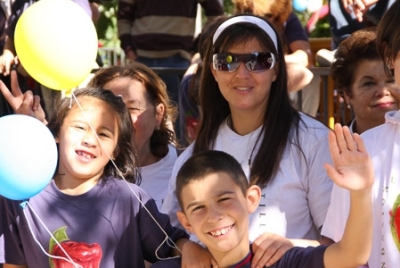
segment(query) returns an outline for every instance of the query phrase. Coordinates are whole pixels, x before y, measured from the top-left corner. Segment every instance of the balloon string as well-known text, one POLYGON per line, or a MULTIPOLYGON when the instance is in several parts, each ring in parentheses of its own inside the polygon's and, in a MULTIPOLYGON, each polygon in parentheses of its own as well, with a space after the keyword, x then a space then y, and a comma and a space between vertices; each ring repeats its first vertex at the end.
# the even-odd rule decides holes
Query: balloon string
MULTIPOLYGON (((118 172, 120 176, 126 184, 127 186, 148 214, 155 223, 164 234, 166 236, 162 243, 158 246, 155 252, 156 257, 160 260, 163 260, 177 258, 180 256, 176 256, 167 258, 162 258, 158 256, 158 251, 165 242, 167 242, 168 247, 174 248, 180 252, 181 255, 183 253, 182 252, 168 235, 162 227, 154 217, 139 197, 133 190, 130 186, 128 182, 125 178, 122 173, 117 166, 110 155, 109 155, 107 151, 103 150, 104 152, 108 157, 112 164, 116 169, 118 172)), ((76 103, 80 109, 84 116, 90 128, 93 132, 95 134, 96 138, 101 146, 101 148, 105 148, 104 147, 94 128, 89 120, 86 115, 78 100, 73 91, 72 90, 71 96, 75 99, 76 103)))
POLYGON ((74 262, 72 259, 62 246, 57 240, 44 223, 33 208, 29 203, 28 201, 24 201, 24 202, 19 205, 23 208, 23 210, 24 214, 27 221, 28 226, 31 233, 35 242, 39 245, 40 249, 44 252, 44 254, 51 258, 60 259, 64 260, 72 264, 76 268, 82 268, 84 267, 74 262), (42 225, 47 232, 48 232, 51 237, 61 249, 66 256, 68 258, 66 258, 59 256, 49 254, 43 247, 39 241, 37 239, 32 230, 32 228, 25 211, 26 206, 30 207, 29 208, 33 213, 42 225))

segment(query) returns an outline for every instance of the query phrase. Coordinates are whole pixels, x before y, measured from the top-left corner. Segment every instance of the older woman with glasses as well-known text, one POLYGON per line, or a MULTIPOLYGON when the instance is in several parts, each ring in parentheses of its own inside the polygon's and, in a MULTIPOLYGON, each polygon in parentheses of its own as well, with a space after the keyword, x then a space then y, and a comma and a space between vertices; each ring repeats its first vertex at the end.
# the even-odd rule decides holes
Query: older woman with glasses
POLYGON ((168 213, 174 224, 179 225, 175 214, 179 207, 175 194, 176 174, 185 161, 193 154, 207 150, 219 150, 229 153, 239 161, 250 183, 259 185, 262 189, 262 199, 259 207, 252 216, 250 224, 250 237, 254 254, 253 263, 263 265, 274 263, 286 250, 285 246, 277 246, 268 238, 272 235, 265 230, 290 239, 291 245, 305 245, 318 244, 319 231, 324 221, 329 202, 332 183, 325 172, 323 164, 331 162, 327 140, 329 129, 317 120, 294 109, 289 99, 287 87, 287 75, 282 44, 273 26, 263 18, 252 15, 239 15, 230 18, 221 23, 215 31, 206 52, 200 85, 200 98, 202 117, 197 138, 180 156, 176 161, 170 182, 167 196, 163 204, 162 210, 168 213))

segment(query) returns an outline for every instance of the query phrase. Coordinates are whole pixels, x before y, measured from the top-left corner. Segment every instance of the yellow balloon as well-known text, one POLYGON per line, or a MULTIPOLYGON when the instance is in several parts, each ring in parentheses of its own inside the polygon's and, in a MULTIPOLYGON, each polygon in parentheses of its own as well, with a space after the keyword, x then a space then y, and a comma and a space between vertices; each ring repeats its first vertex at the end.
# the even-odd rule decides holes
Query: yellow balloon
POLYGON ((16 52, 21 64, 32 77, 41 84, 53 90, 71 89, 78 86, 89 74, 94 66, 98 47, 98 41, 95 27, 91 19, 85 11, 77 4, 70 0, 40 0, 24 11, 18 20, 15 31, 14 41, 16 52))

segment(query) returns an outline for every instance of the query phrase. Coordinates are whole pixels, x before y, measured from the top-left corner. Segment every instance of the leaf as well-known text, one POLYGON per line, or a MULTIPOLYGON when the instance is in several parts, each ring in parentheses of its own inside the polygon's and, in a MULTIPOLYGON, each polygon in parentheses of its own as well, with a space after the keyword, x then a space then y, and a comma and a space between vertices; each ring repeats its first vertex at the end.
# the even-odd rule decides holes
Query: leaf
POLYGON ((400 251, 400 223, 399 225, 400 220, 397 218, 400 218, 400 207, 399 209, 400 203, 400 195, 398 195, 398 196, 395 202, 394 201, 393 207, 390 213, 390 223, 392 235, 395 243, 399 251, 400 251))
MULTIPOLYGON (((68 241, 69 240, 69 236, 68 238, 66 231, 67 226, 63 226, 55 230, 53 233, 54 238, 60 243, 64 241, 68 241)), ((50 238, 49 245, 49 254, 53 254, 54 248, 57 243, 56 242, 53 238, 50 238)), ((49 260, 51 268, 54 268, 54 265, 51 259, 51 257, 49 260)))

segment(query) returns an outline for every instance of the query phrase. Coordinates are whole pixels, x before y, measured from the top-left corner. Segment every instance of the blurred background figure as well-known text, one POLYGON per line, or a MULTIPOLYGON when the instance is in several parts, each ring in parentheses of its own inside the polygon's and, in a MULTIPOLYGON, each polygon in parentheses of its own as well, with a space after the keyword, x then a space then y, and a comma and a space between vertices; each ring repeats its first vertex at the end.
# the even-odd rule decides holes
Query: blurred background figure
POLYGON ((361 0, 353 3, 353 0, 329 0, 329 23, 332 39, 331 50, 325 49, 321 49, 316 55, 317 62, 322 66, 331 66, 334 56, 334 50, 338 47, 340 43, 354 32, 367 27, 377 26, 383 15, 395 0, 361 0))
MULTIPOLYGON (((16 64, 19 78, 20 87, 25 91, 27 90, 31 90, 35 93, 33 94, 42 96, 42 105, 45 110, 47 119, 52 115, 54 108, 54 102, 56 98, 60 97, 61 93, 60 91, 53 90, 41 85, 31 78, 18 61, 16 57, 18 56, 16 53, 14 43, 14 37, 16 25, 23 12, 33 4, 37 2, 37 0, 13 0, 11 6, 4 4, 7 8, 7 22, 5 25, 5 33, 4 48, 0 57, 0 73, 6 77, 4 81, 8 88, 12 88, 9 85, 9 76, 12 66, 16 64)), ((93 0, 74 0, 74 2, 80 6, 92 19, 94 23, 97 21, 100 15, 97 2, 93 0)), ((93 68, 97 67, 96 62, 93 62, 93 68)), ((3 2, 8 2, 3 0, 1 3, 3 6, 3 2)))
POLYGON ((352 132, 360 134, 369 129, 385 123, 385 113, 389 111, 398 110, 399 100, 392 95, 389 88, 394 86, 395 83, 394 78, 387 75, 384 69, 384 63, 378 53, 376 41, 376 29, 369 28, 356 31, 341 42, 336 51, 334 60, 331 69, 331 74, 336 87, 341 95, 344 99, 348 109, 352 109, 353 113, 353 120, 347 124, 352 132))
MULTIPOLYGON (((187 68, 190 64, 192 56, 196 26, 196 21, 198 4, 200 4, 205 14, 209 21, 218 16, 224 13, 223 6, 219 0, 205 0, 201 1, 185 0, 187 1, 177 0, 160 1, 152 0, 139 1, 129 0, 119 0, 118 5, 117 19, 118 35, 121 42, 121 47, 124 51, 127 59, 138 61, 150 67, 174 67, 187 68)), ((172 101, 178 104, 178 100, 180 80, 178 75, 161 75, 167 86, 168 93, 172 101)), ((179 119, 175 125, 175 129, 179 130, 179 119)))
POLYGON ((180 129, 179 129, 182 145, 186 146, 196 139, 197 131, 197 127, 199 123, 201 115, 199 97, 200 83, 200 79, 203 66, 203 61, 208 43, 211 41, 213 32, 227 17, 225 16, 220 16, 205 26, 195 41, 196 47, 196 51, 191 60, 191 64, 183 76, 181 82, 179 98, 179 111, 180 129))

